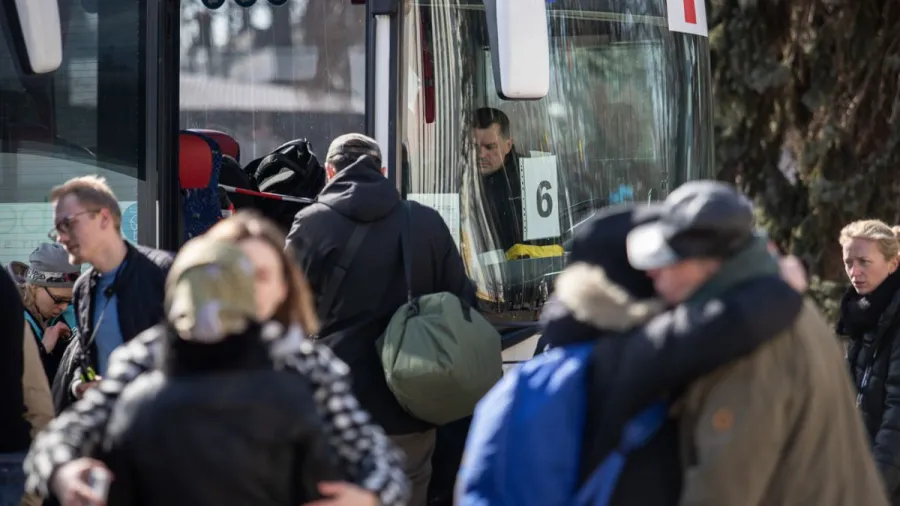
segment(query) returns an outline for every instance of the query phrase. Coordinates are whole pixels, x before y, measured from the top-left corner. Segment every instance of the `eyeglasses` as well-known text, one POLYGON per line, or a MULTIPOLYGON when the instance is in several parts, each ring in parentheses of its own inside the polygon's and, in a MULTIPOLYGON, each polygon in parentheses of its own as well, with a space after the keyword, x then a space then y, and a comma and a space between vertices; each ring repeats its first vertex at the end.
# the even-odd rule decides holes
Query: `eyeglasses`
MULTIPOLYGON (((47 294, 56 305, 68 305, 72 303, 72 298, 66 297, 58 297, 51 293, 47 287, 43 287, 47 294)), ((79 276, 75 275, 76 279, 79 276)))
POLYGON ((93 215, 99 213, 99 210, 85 210, 87 211, 78 212, 60 219, 56 222, 54 226, 48 234, 48 237, 55 242, 58 241, 60 234, 68 234, 71 232, 72 228, 77 222, 76 218, 82 215, 89 214, 93 215))

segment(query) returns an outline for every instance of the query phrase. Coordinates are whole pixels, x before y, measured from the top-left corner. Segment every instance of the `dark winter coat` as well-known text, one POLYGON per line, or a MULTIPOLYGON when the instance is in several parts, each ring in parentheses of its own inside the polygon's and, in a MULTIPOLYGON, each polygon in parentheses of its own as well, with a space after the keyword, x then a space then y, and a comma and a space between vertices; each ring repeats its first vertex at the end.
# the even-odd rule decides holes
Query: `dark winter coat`
MULTIPOLYGON (((341 171, 322 191, 315 203, 298 212, 287 240, 294 247, 300 267, 308 278, 319 308, 325 290, 336 271, 335 267, 357 225, 369 224, 370 228, 348 270, 332 306, 322 317, 321 341, 334 350, 335 354, 349 365, 353 380, 353 390, 362 405, 389 434, 405 434, 428 430, 430 425, 409 415, 399 404, 387 386, 375 343, 398 308, 407 301, 407 287, 402 264, 400 234, 406 227, 399 194, 393 183, 383 176, 380 164, 372 157, 361 157, 359 161, 341 171)), ((409 201, 411 209, 410 239, 412 254, 412 295, 417 296, 448 291, 472 305, 476 305, 474 286, 467 276, 458 249, 443 219, 434 209, 409 201)))

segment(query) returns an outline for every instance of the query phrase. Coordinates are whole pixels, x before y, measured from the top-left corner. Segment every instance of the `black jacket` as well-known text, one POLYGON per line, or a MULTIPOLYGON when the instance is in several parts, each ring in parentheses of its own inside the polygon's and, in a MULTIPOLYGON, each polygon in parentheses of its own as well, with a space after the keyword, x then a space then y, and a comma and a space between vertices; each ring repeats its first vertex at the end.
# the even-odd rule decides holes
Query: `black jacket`
POLYGON ((256 330, 212 345, 185 342, 168 335, 163 370, 145 373, 125 388, 113 411, 104 441, 102 457, 114 475, 108 505, 113 506, 156 506, 301 505, 320 498, 316 488, 318 481, 343 479, 329 454, 325 433, 307 380, 291 372, 275 370, 268 349, 256 330))
POLYGON ((895 274, 885 281, 884 288, 890 290, 882 295, 877 293, 882 287, 873 292, 870 309, 878 313, 872 315, 872 325, 863 327, 857 331, 847 314, 850 300, 859 298, 846 295, 842 303, 842 317, 838 327, 838 332, 850 338, 847 355, 853 380, 859 394, 859 406, 865 426, 870 437, 875 460, 881 472, 893 504, 900 504, 900 287, 900 275, 895 274), (879 294, 884 298, 884 304, 878 304, 879 294))
MULTIPOLYGON (((417 433, 431 427, 425 422, 414 418, 405 412, 388 389, 375 344, 396 310, 407 301, 407 287, 401 261, 400 234, 405 224, 399 195, 393 184, 380 173, 380 164, 368 157, 363 158, 339 173, 323 190, 316 202, 298 213, 287 240, 295 249, 300 267, 308 278, 319 303, 349 238, 358 223, 369 223, 371 227, 348 270, 330 311, 322 319, 321 338, 350 368, 353 379, 353 390, 362 405, 389 434, 417 433)), ((444 221, 436 210, 411 202, 412 293, 416 296, 447 291, 475 306, 475 288, 468 278, 458 250, 444 221)))
POLYGON ((0 339, 0 453, 14 453, 27 451, 31 441, 29 423, 24 419, 25 409, 22 379, 24 371, 24 310, 18 288, 5 270, 0 275, 0 320, 3 326, 2 339, 0 339))
MULTIPOLYGON (((720 299, 698 306, 683 305, 658 315, 638 326, 623 320, 630 312, 627 305, 606 289, 613 284, 593 283, 584 274, 577 274, 581 287, 577 294, 565 292, 576 283, 565 283, 565 271, 557 284, 556 307, 547 312, 546 334, 566 333, 554 342, 561 344, 597 339, 589 371, 590 385, 580 478, 583 483, 618 444, 622 428, 632 416, 668 391, 674 397, 694 380, 712 372, 720 366, 751 352, 789 327, 802 310, 803 298, 777 277, 764 277, 744 283, 720 299), (619 330, 635 327, 629 333, 619 330), (581 314, 582 320, 575 319, 574 314, 581 314)), ((647 444, 629 455, 610 505, 678 505, 681 486, 681 467, 679 455, 677 421, 670 418, 647 444)))
POLYGON ((51 383, 51 394, 55 412, 58 415, 74 401, 71 392, 71 385, 73 380, 79 376, 80 357, 82 356, 80 343, 78 339, 70 339, 66 344, 58 365, 56 373, 51 383))
POLYGON ((484 194, 484 202, 488 217, 488 221, 493 228, 497 245, 505 251, 509 249, 516 244, 523 243, 522 193, 519 163, 519 156, 512 150, 507 156, 504 162, 504 167, 492 174, 481 177, 484 194))
MULTIPOLYGON (((117 311, 123 342, 127 342, 143 331, 159 323, 164 317, 163 305, 165 293, 165 280, 173 258, 171 253, 126 243, 128 250, 123 268, 109 290, 117 295, 117 308, 106 308, 117 311)), ((97 369, 97 347, 93 339, 93 322, 95 314, 96 284, 100 273, 92 267, 82 274, 76 282, 73 293, 73 300, 79 328, 78 344, 79 356, 73 358, 74 362, 63 360, 54 382, 60 381, 68 388, 56 390, 64 395, 56 409, 61 410, 75 400, 70 389, 72 382, 81 376, 84 364, 97 369), (73 364, 77 367, 67 367, 73 364)))

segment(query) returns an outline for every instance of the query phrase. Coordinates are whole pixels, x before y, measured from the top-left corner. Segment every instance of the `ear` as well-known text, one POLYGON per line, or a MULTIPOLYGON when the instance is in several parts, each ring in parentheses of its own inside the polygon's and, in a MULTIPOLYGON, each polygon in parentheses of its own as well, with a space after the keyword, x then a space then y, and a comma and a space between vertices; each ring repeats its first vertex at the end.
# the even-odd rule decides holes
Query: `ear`
POLYGON ((387 169, 386 167, 382 167, 381 170, 382 175, 385 177, 387 177, 387 169))
POLYGON ((889 261, 889 271, 890 273, 894 273, 897 269, 898 268, 898 264, 900 264, 900 257, 894 257, 893 259, 889 261))
POLYGON ((333 165, 329 163, 326 163, 325 166, 326 174, 329 180, 335 177, 336 173, 336 172, 333 165))
POLYGON ((101 209, 98 215, 101 221, 100 224, 102 228, 112 227, 113 221, 110 212, 106 209, 101 209))

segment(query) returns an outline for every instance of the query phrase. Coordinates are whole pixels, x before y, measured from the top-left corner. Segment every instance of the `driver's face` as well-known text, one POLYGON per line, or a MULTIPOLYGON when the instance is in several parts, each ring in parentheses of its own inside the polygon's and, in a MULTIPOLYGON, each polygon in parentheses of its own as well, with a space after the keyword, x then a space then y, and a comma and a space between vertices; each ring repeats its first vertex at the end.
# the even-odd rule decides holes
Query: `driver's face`
POLYGON ((512 147, 512 140, 505 138, 500 131, 500 126, 497 124, 493 124, 486 129, 475 129, 475 135, 478 146, 478 157, 479 169, 483 175, 488 175, 496 172, 503 168, 504 162, 512 147))

